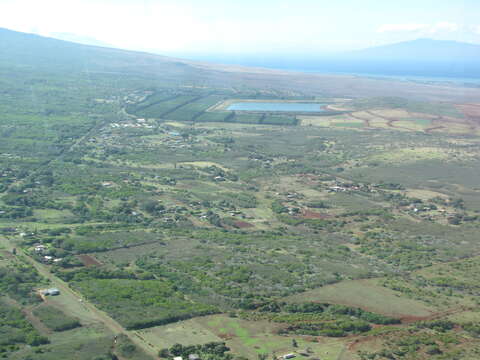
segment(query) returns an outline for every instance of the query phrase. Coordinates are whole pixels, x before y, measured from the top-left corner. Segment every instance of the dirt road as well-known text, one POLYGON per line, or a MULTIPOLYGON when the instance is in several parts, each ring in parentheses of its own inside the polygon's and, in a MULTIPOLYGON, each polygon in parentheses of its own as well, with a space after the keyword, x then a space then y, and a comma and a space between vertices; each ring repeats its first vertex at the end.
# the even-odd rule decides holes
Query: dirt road
MULTIPOLYGON (((68 284, 50 272, 48 266, 47 266, 36 261, 22 251, 17 248, 17 256, 22 256, 28 262, 35 267, 42 276, 50 281, 50 286, 58 288, 60 291, 60 296, 71 298, 66 303, 73 307, 81 306, 89 312, 89 317, 94 319, 101 323, 115 335, 123 334, 127 336, 131 341, 154 359, 158 359, 158 350, 136 335, 136 332, 132 332, 128 331, 106 313, 98 309, 80 294, 70 288, 68 284)), ((0 236, 0 246, 6 250, 11 252, 15 246, 7 238, 0 236)), ((72 309, 72 313, 78 313, 77 309, 72 309)))

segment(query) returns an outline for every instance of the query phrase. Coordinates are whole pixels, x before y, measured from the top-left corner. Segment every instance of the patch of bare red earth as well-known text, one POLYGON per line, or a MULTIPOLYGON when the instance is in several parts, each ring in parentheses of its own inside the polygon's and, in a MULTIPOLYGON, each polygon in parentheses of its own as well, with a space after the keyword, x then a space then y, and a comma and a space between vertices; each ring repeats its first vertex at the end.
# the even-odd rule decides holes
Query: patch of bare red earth
POLYGON ((306 209, 302 210, 302 217, 305 219, 326 219, 330 217, 330 215, 314 212, 310 210, 306 209))
POLYGON ((472 129, 472 130, 480 126, 480 104, 459 104, 461 105, 456 105, 456 108, 463 113, 466 119, 469 123, 472 129))
POLYGON ((224 340, 230 340, 234 338, 235 336, 234 334, 230 333, 222 333, 217 336, 224 340))
POLYGON ((97 260, 97 259, 90 255, 82 254, 84 255, 78 255, 78 257, 86 267, 95 266, 100 266, 103 264, 97 260))
POLYGON ((254 225, 250 223, 242 221, 235 221, 234 224, 235 227, 240 228, 249 228, 254 227, 254 225))

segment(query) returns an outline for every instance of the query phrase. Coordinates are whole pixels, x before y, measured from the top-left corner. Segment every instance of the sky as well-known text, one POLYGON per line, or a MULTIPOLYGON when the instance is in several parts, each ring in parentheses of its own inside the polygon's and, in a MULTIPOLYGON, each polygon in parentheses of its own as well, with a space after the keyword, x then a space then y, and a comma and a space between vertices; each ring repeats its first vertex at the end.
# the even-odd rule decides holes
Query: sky
POLYGON ((308 54, 354 50, 419 38, 454 40, 480 44, 480 0, 407 0, 397 1, 373 0, 160 0, 0 0, 0 27, 47 36, 112 46, 127 49, 154 52, 168 55, 199 54, 272 54, 283 53, 308 54))

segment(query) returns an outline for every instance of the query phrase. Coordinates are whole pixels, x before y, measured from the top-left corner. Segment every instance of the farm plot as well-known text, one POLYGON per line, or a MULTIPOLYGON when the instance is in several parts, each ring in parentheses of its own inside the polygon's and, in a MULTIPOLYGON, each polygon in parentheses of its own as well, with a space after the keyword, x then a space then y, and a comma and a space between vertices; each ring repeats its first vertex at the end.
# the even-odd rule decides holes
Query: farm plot
POLYGON ((222 96, 210 96, 187 104, 168 114, 168 118, 173 120, 184 121, 190 121, 194 120, 204 114, 207 109, 222 99, 222 96))
POLYGON ((171 99, 167 99, 167 100, 152 104, 152 105, 135 112, 137 116, 148 118, 159 118, 168 114, 183 106, 188 104, 198 98, 197 96, 189 95, 182 95, 171 99))
POLYGON ((126 109, 128 113, 133 113, 145 111, 150 107, 162 102, 173 99, 177 96, 169 92, 159 92, 148 97, 139 103, 135 104, 129 104, 126 109))

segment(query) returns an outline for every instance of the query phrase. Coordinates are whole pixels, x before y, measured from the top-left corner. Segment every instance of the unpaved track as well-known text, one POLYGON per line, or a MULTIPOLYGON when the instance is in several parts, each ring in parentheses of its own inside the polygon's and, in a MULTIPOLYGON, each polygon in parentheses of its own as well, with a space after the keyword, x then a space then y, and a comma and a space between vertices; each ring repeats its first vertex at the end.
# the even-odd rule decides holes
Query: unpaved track
MULTIPOLYGON (((100 322, 114 334, 125 334, 131 341, 154 359, 158 359, 158 350, 135 335, 135 332, 130 332, 128 331, 116 321, 107 314, 97 308, 81 295, 69 287, 68 284, 50 272, 48 267, 46 265, 39 263, 23 252, 17 249, 17 256, 22 255, 30 264, 34 266, 41 275, 50 281, 50 286, 58 288, 60 291, 60 296, 66 296, 71 298, 71 304, 80 304, 92 314, 94 318, 100 322)), ((3 246, 6 250, 11 252, 14 247, 10 241, 4 237, 0 236, 0 246, 3 246)))

